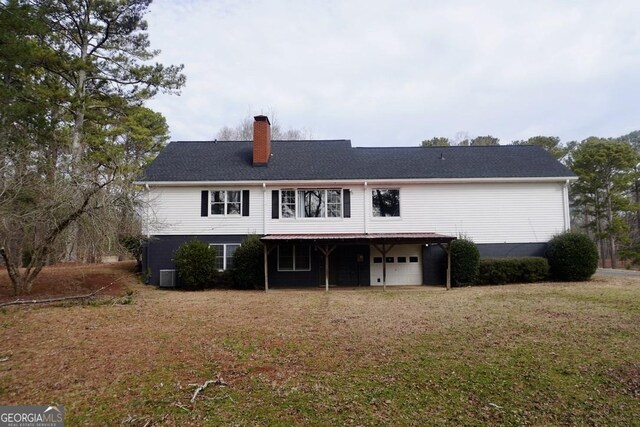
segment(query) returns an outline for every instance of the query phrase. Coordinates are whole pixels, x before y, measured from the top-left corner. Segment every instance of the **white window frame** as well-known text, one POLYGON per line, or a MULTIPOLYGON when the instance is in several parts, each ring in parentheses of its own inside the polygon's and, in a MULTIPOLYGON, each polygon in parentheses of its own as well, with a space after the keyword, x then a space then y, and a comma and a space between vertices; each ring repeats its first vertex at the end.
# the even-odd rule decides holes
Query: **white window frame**
POLYGON ((305 272, 311 271, 311 245, 301 245, 291 244, 293 251, 293 269, 281 269, 280 264, 280 249, 281 245, 279 243, 277 246, 277 272, 305 272), (296 248, 301 246, 307 246, 309 253, 309 264, 307 269, 296 269, 296 248))
MULTIPOLYGON (((309 220, 342 220, 344 217, 344 188, 317 188, 284 188, 279 190, 279 219, 290 220, 296 219, 309 220), (323 216, 315 217, 307 217, 299 214, 301 207, 304 206, 304 201, 300 195, 300 191, 322 191, 324 204, 323 209, 323 216), (290 217, 283 217, 283 211, 283 191, 293 191, 295 203, 294 216, 290 217), (328 216, 329 211, 328 206, 328 191, 339 191, 340 195, 339 216, 328 216)), ((333 203, 331 204, 335 206, 337 204, 333 203)))
MULTIPOLYGON (((219 271, 223 271, 227 270, 228 266, 227 265, 227 247, 230 246, 237 246, 236 249, 242 245, 239 243, 210 243, 209 245, 210 247, 215 246, 222 246, 223 248, 222 258, 223 262, 223 267, 222 269, 218 269, 219 271)), ((217 257, 221 255, 216 253, 217 257)))
POLYGON ((279 194, 279 205, 280 213, 279 217, 283 219, 297 219, 297 211, 298 203, 297 198, 298 190, 294 188, 283 188, 285 189, 280 189, 279 194), (294 215, 287 217, 283 216, 283 209, 285 205, 290 205, 290 203, 283 203, 283 192, 293 192, 294 194, 293 211, 294 215))
POLYGON ((396 187, 377 187, 371 188, 370 197, 371 195, 370 212, 370 217, 374 220, 387 220, 400 219, 402 216, 402 192, 400 188, 396 187), (374 214, 375 210, 373 205, 374 201, 373 192, 377 190, 398 190, 398 204, 399 216, 378 216, 374 214))
POLYGON ((243 204, 242 190, 230 189, 210 189, 209 192, 209 216, 219 217, 220 216, 226 216, 235 217, 242 216, 243 204), (228 207, 230 203, 237 204, 238 202, 229 202, 229 192, 237 192, 240 196, 239 203, 240 207, 239 208, 238 213, 228 213, 228 207), (214 203, 213 198, 213 192, 221 192, 224 196, 224 202, 214 202, 217 204, 223 204, 223 213, 221 214, 212 212, 212 207, 214 203))

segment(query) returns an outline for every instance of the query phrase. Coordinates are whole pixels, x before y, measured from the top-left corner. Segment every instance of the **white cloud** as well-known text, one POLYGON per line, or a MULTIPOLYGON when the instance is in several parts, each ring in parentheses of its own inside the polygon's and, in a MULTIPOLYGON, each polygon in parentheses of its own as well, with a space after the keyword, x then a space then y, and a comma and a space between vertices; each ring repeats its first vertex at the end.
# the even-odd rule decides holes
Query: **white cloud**
POLYGON ((431 136, 452 136, 463 129, 473 135, 492 134, 506 141, 542 134, 559 135, 563 140, 580 139, 590 135, 616 136, 638 128, 640 84, 640 28, 635 21, 640 14, 640 3, 636 1, 458 1, 276 1, 184 1, 155 0, 148 17, 152 46, 162 49, 161 62, 184 63, 188 81, 181 97, 161 96, 150 105, 167 115, 174 139, 211 139, 221 126, 235 124, 248 114, 275 110, 284 126, 311 129, 317 138, 351 138, 356 145, 414 145, 431 136))

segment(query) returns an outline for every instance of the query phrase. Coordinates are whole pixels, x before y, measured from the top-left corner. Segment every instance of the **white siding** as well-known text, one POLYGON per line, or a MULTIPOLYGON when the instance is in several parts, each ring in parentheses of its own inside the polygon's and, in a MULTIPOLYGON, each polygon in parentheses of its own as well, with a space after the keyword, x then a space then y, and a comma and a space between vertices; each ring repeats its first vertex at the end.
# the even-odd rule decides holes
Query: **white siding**
POLYGON ((565 194, 562 182, 542 183, 463 183, 380 185, 369 183, 365 192, 364 184, 354 185, 332 185, 327 188, 349 188, 351 192, 351 218, 325 219, 271 219, 271 190, 278 188, 267 186, 266 194, 261 186, 241 187, 236 189, 250 189, 250 217, 200 216, 201 190, 219 187, 153 187, 150 191, 150 234, 201 234, 206 235, 233 234, 332 233, 367 232, 374 233, 397 232, 433 232, 457 236, 464 235, 479 243, 520 243, 548 241, 552 235, 565 229, 565 194), (373 218, 371 211, 371 191, 375 188, 400 188, 400 218, 373 218))
MULTIPOLYGON (((433 232, 455 236, 464 235, 472 239, 477 243, 519 243, 548 241, 553 235, 564 230, 563 185, 559 183, 488 183, 468 184, 440 184, 405 186, 400 186, 400 218, 370 218, 367 232, 433 232)), ((367 194, 368 200, 372 196, 367 194)))
POLYGON ((155 187, 151 188, 149 196, 149 230, 151 235, 229 235, 258 233, 263 234, 263 187, 241 187, 235 188, 226 186, 224 187, 155 187), (215 215, 201 218, 201 191, 215 189, 250 190, 250 205, 248 217, 238 216, 221 216, 215 215))

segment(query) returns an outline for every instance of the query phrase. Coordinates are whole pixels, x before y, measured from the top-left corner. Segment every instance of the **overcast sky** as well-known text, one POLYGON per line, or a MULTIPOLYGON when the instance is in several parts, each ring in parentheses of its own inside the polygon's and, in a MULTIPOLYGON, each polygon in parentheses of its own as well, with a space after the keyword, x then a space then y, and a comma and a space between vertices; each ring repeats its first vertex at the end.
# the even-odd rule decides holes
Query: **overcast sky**
POLYGON ((276 0, 155 0, 147 17, 152 47, 163 50, 158 60, 164 63, 184 64, 188 83, 180 96, 159 96, 149 105, 167 116, 173 140, 211 140, 223 125, 235 125, 248 115, 275 112, 280 125, 310 130, 316 139, 351 139, 354 146, 409 146, 434 136, 454 137, 462 131, 472 136, 492 134, 504 143, 540 134, 560 136, 563 142, 592 136, 618 136, 640 128, 640 0, 581 1, 577 0, 488 1, 276 0))

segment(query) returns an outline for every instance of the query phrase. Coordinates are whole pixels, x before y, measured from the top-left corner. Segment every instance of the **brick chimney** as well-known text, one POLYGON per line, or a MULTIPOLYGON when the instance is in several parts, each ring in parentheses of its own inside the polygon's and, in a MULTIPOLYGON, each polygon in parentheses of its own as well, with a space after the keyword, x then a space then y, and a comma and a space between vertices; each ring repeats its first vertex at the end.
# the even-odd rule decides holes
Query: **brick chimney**
POLYGON ((253 166, 267 166, 271 152, 271 133, 270 122, 267 116, 262 115, 254 116, 253 139, 253 166))

